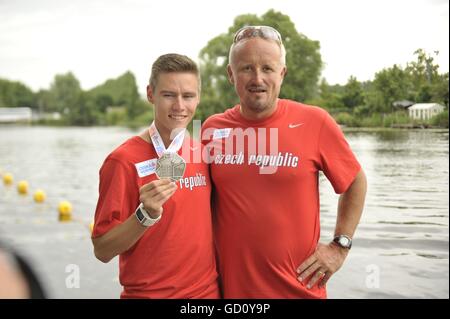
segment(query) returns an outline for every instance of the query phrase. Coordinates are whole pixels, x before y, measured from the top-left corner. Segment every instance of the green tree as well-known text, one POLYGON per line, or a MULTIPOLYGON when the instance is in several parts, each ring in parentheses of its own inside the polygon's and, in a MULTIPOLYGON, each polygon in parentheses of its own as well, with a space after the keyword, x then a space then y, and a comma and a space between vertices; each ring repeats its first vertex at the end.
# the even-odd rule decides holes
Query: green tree
POLYGON ((417 57, 416 61, 409 62, 405 70, 409 75, 411 80, 412 86, 412 91, 414 96, 414 100, 419 103, 424 102, 430 102, 432 98, 432 89, 433 85, 437 84, 439 77, 438 68, 439 70, 439 65, 433 63, 434 59, 431 55, 427 54, 423 49, 417 49, 414 53, 417 57))
POLYGON ((81 92, 82 92, 79 81, 72 72, 69 72, 65 74, 59 74, 55 75, 54 80, 51 84, 50 89, 50 108, 58 111, 65 114, 73 113, 79 102, 81 92))
POLYGON ((100 94, 94 97, 95 107, 99 112, 104 113, 106 112, 106 110, 108 107, 113 105, 113 99, 110 95, 102 93, 100 93, 100 94))
POLYGON ((348 108, 353 109, 358 106, 360 106, 364 104, 364 94, 362 86, 360 82, 353 76, 351 76, 348 81, 347 83, 344 87, 344 91, 342 97, 342 101, 344 105, 348 108))
POLYGON ((0 79, 0 107, 30 107, 35 108, 35 98, 34 94, 31 89, 19 82, 15 81, 11 81, 4 79, 0 79))
POLYGON ((234 34, 237 30, 246 25, 268 25, 274 27, 282 34, 287 53, 287 63, 288 73, 283 83, 280 97, 303 101, 317 96, 317 84, 322 66, 319 42, 311 40, 296 30, 295 26, 288 16, 274 10, 270 10, 260 17, 253 14, 241 15, 235 18, 234 22, 227 32, 212 39, 200 53, 200 63, 202 75, 202 100, 198 109, 199 117, 204 118, 214 113, 222 112, 239 101, 232 86, 228 81, 226 69, 228 62, 229 49, 232 43, 234 34))
POLYGON ((137 102, 139 100, 139 96, 137 87, 136 82, 134 76, 133 77, 133 83, 128 86, 128 91, 127 91, 125 96, 124 97, 124 102, 126 106, 127 114, 129 119, 133 120, 134 119, 140 114, 143 112, 143 108, 139 108, 140 103, 139 105, 137 102))
POLYGON ((342 101, 342 96, 345 89, 340 85, 329 85, 324 77, 320 82, 318 89, 318 96, 315 98, 309 99, 305 102, 312 105, 319 106, 326 109, 332 113, 341 111, 342 110, 347 111, 345 106, 342 101))
POLYGON ((135 77, 132 72, 128 71, 122 75, 115 79, 109 79, 103 84, 91 89, 88 93, 88 99, 94 100, 96 107, 99 111, 104 113, 108 106, 118 106, 125 107, 129 119, 133 119, 140 115, 144 111, 143 104, 137 102, 140 100, 135 77))
POLYGON ((88 98, 86 92, 81 91, 78 96, 77 103, 71 106, 68 115, 68 120, 69 124, 73 125, 86 126, 96 125, 99 121, 99 114, 96 110, 95 105, 88 98))
POLYGON ((367 93, 367 102, 373 111, 384 113, 393 111, 393 102, 398 101, 396 100, 410 99, 411 93, 411 80, 409 74, 399 66, 395 65, 393 67, 384 69, 375 74, 375 78, 371 86, 371 91, 367 93))
POLYGON ((50 89, 50 108, 59 111, 70 125, 81 125, 83 126, 97 124, 97 117, 93 106, 89 103, 86 95, 82 90, 79 82, 72 72, 67 72, 69 73, 56 75, 50 89))
POLYGON ((373 83, 365 90, 366 94, 366 104, 372 112, 387 113, 393 111, 393 102, 406 99, 418 103, 433 102, 442 103, 448 106, 448 98, 449 94, 448 85, 448 74, 438 74, 439 66, 434 63, 434 58, 422 49, 418 49, 413 53, 417 56, 415 61, 408 62, 405 70, 395 64, 393 67, 384 69, 376 73, 373 83))
POLYGON ((53 112, 57 111, 57 109, 53 109, 51 108, 52 102, 52 95, 49 90, 40 89, 35 95, 36 102, 37 108, 40 112, 53 112))
POLYGON ((449 73, 447 72, 448 73, 438 75, 435 82, 431 88, 431 93, 432 97, 431 99, 435 102, 441 103, 448 107, 449 103, 449 73))

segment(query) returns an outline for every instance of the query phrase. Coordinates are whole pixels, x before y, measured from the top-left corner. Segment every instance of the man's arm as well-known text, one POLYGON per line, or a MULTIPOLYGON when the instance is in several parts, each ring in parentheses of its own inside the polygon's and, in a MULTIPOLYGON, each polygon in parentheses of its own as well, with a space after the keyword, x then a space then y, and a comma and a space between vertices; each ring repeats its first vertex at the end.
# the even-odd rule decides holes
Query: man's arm
POLYGON ((139 223, 134 214, 132 214, 126 221, 118 225, 103 235, 92 239, 94 247, 94 253, 97 259, 105 263, 107 263, 116 256, 124 252, 133 246, 141 236, 145 233, 146 227, 145 227, 139 223))
MULTIPOLYGON (((347 249, 341 247, 333 242, 326 244, 319 243, 317 248, 313 255, 300 265, 297 270, 299 282, 304 282, 307 277, 312 276, 307 285, 308 289, 312 287, 319 281, 320 286, 324 286, 329 279, 342 265, 348 253, 347 249)), ((362 169, 357 175, 349 188, 339 197, 337 219, 335 231, 335 235, 346 235, 352 238, 362 215, 367 187, 367 179, 362 169)))
MULTIPOLYGON (((125 221, 118 225, 103 235, 92 239, 94 247, 94 255, 102 262, 106 263, 116 256, 130 249, 141 237, 145 232, 147 228, 139 223, 134 213, 125 221)), ((155 180, 145 185, 140 188, 140 200, 143 204, 145 210, 149 213, 150 217, 155 219, 161 215, 162 211, 162 205, 173 195, 177 188, 170 180, 165 179, 163 180, 155 180)))
POLYGON ((346 235, 352 238, 354 234, 361 217, 363 210, 367 188, 367 179, 362 169, 357 175, 351 185, 346 192, 340 195, 338 204, 337 223, 336 221, 335 235, 346 235))

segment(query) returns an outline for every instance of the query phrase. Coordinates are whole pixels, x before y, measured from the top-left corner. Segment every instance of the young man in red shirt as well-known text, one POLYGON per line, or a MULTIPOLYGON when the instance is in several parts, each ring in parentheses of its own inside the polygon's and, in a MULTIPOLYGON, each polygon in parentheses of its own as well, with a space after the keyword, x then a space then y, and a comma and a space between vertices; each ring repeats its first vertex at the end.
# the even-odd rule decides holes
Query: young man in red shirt
POLYGON ((193 117, 199 101, 200 87, 200 77, 196 64, 188 57, 176 54, 168 54, 160 57, 154 62, 147 92, 148 100, 154 104, 155 118, 150 128, 126 141, 107 156, 100 170, 99 197, 95 214, 95 221, 92 238, 96 258, 106 263, 119 254, 120 282, 123 287, 122 298, 219 298, 213 242, 210 203, 211 186, 207 164, 201 161, 193 161, 195 149, 201 149, 202 145, 185 136, 185 128, 193 117))
POLYGON ((342 266, 351 246, 351 241, 363 210, 366 187, 365 175, 338 126, 326 111, 320 108, 278 98, 283 79, 286 73, 285 52, 281 37, 277 30, 266 26, 247 26, 238 31, 230 50, 228 76, 240 99, 239 104, 221 114, 213 115, 203 124, 202 141, 208 146, 211 165, 211 175, 214 185, 214 232, 218 256, 219 272, 225 298, 326 298, 325 282, 342 266), (319 171, 323 171, 340 197, 334 239, 326 244, 318 243, 320 235, 319 171))

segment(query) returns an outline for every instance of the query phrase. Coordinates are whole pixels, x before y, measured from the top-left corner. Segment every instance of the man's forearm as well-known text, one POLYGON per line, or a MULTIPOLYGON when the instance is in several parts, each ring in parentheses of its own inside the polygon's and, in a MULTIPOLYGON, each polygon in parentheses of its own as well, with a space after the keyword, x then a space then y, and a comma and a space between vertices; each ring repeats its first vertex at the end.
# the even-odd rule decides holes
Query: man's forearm
POLYGON ((335 231, 335 235, 346 235, 352 237, 354 234, 361 217, 364 205, 367 188, 367 179, 362 169, 357 175, 348 190, 339 197, 337 219, 335 231))
POLYGON ((133 246, 142 235, 143 235, 147 228, 141 225, 133 213, 126 221, 119 225, 118 225, 102 236, 92 239, 94 246, 94 252, 96 257, 103 262, 107 263, 116 256, 126 251, 133 246))

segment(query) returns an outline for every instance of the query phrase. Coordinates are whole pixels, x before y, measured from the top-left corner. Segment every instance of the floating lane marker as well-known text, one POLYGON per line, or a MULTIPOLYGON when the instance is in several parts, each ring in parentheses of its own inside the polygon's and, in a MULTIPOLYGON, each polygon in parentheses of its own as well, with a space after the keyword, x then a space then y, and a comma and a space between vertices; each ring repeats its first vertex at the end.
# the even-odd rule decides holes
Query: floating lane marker
POLYGON ((5 173, 3 176, 3 181, 5 185, 12 185, 14 180, 13 175, 10 173, 5 173))
POLYGON ((37 189, 35 192, 33 197, 35 202, 38 203, 43 203, 46 199, 46 193, 41 189, 37 189))
POLYGON ((72 206, 70 202, 66 201, 61 201, 59 204, 58 208, 59 216, 59 221, 62 222, 67 222, 72 220, 72 206))
POLYGON ((27 181, 23 180, 21 181, 19 181, 17 185, 17 189, 18 193, 22 195, 26 195, 28 192, 29 185, 27 181))

